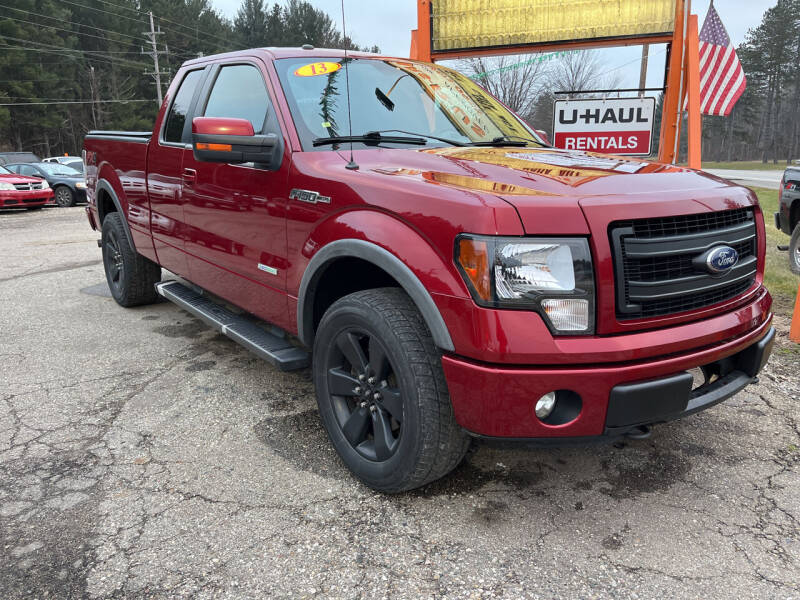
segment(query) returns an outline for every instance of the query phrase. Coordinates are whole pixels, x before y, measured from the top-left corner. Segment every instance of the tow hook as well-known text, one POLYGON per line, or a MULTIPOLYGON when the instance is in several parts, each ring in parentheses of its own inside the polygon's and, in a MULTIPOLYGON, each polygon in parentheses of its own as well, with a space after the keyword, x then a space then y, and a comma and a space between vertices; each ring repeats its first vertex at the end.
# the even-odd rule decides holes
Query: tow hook
POLYGON ((646 439, 650 437, 652 431, 650 425, 640 425, 629 431, 625 433, 625 436, 631 439, 641 440, 646 439))

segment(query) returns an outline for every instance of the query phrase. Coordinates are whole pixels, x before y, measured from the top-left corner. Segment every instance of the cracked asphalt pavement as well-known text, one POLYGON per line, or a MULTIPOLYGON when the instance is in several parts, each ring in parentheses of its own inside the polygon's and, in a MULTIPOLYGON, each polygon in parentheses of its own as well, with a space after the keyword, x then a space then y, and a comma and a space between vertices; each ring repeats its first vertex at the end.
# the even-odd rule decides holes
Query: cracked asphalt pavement
POLYGON ((800 598, 800 410, 800 352, 788 339, 788 318, 776 317, 779 337, 772 360, 757 383, 721 405, 681 421, 656 427, 651 439, 585 447, 530 449, 477 446, 453 475, 416 492, 389 497, 374 493, 350 477, 334 454, 319 423, 309 372, 280 373, 169 303, 125 310, 108 296, 98 249, 82 208, 0 213, 0 583, 0 598, 428 598, 800 598))

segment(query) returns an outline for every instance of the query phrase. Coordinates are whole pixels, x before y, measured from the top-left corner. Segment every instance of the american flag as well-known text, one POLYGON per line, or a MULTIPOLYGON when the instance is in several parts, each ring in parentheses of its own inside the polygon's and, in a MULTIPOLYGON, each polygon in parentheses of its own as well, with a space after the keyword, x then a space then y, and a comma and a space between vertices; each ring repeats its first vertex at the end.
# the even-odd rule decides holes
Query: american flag
POLYGON ((746 78, 735 50, 712 2, 699 35, 700 89, 701 114, 723 116, 729 115, 734 105, 742 94, 746 86, 746 78))

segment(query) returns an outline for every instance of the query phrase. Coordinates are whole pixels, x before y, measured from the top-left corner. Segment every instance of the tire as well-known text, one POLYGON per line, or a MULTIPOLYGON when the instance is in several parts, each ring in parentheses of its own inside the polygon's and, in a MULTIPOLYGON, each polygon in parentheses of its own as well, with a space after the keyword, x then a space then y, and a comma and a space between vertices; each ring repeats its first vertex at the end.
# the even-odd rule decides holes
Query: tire
POLYGON ((54 187, 54 195, 55 203, 60 207, 71 207, 75 205, 75 195, 69 187, 62 185, 54 187))
POLYGON ((315 337, 312 369, 322 422, 336 450, 348 468, 369 487, 382 492, 395 493, 417 488, 444 476, 461 462, 470 444, 470 437, 455 421, 441 363, 441 356, 422 317, 410 298, 398 288, 380 288, 350 294, 335 302, 323 316, 315 337))
POLYGON ((102 226, 102 255, 108 286, 115 301, 124 308, 157 302, 159 298, 154 286, 161 280, 161 270, 160 266, 135 252, 130 246, 120 213, 113 212, 105 217, 102 226))
POLYGON ((791 236, 789 248, 789 262, 791 271, 796 274, 800 274, 800 222, 795 227, 791 236))

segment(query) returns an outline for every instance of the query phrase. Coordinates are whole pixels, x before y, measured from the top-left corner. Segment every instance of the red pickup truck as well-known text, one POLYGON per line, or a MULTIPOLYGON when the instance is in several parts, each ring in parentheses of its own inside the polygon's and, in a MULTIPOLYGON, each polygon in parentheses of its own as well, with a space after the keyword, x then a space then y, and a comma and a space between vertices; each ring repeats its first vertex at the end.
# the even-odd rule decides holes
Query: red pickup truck
POLYGON ((441 66, 402 59, 309 48, 261 49, 201 58, 184 63, 171 85, 152 132, 91 131, 85 140, 90 225, 102 231, 101 246, 109 286, 118 304, 132 306, 166 297, 280 368, 312 368, 321 419, 334 447, 352 472, 375 489, 394 493, 423 485, 457 467, 473 438, 564 441, 616 435, 647 436, 651 425, 694 413, 728 398, 752 382, 768 358, 774 338, 770 296, 764 286, 765 232, 763 216, 753 192, 702 172, 642 160, 554 149, 473 80, 441 66), (162 281, 162 267, 178 277, 162 281))

